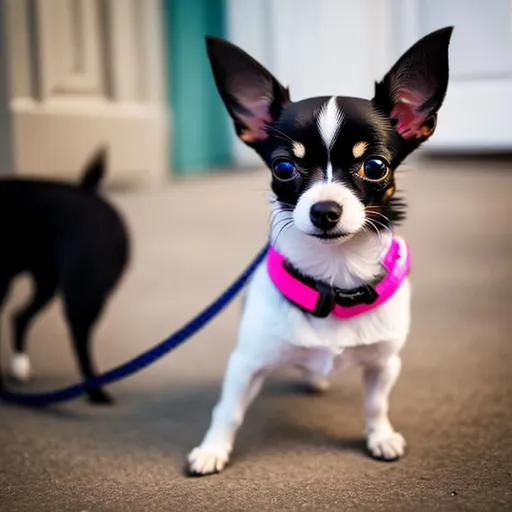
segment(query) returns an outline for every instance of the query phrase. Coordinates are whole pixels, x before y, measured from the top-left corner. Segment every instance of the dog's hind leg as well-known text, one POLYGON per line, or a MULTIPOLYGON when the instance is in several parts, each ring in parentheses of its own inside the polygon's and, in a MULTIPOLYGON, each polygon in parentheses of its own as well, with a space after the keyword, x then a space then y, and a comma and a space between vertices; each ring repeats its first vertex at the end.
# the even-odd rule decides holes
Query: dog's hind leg
MULTIPOLYGON (((91 334, 94 326, 99 317, 112 286, 110 282, 103 282, 93 279, 94 274, 83 271, 81 275, 73 266, 68 273, 63 276, 61 287, 64 298, 65 311, 71 333, 78 364, 84 380, 89 380, 97 376, 97 372, 92 359, 91 342, 91 334), (89 276, 89 283, 83 276, 89 276)), ((107 393, 100 388, 90 389, 87 393, 90 402, 96 404, 110 404, 114 402, 107 393)))
MULTIPOLYGON (((91 332, 100 312, 101 307, 96 311, 76 311, 72 308, 68 308, 67 313, 73 339, 75 351, 80 369, 84 379, 89 380, 95 377, 97 374, 92 358, 90 345, 91 339, 91 332)), ((100 388, 88 390, 88 397, 90 402, 96 404, 110 404, 114 401, 105 391, 100 388)))
MULTIPOLYGON (((10 279, 3 277, 0 280, 0 321, 1 319, 1 314, 3 303, 9 289, 10 279)), ((4 385, 3 380, 2 372, 1 357, 0 358, 0 390, 2 390, 4 385)), ((1 340, 1 320, 0 322, 0 342, 1 340)), ((0 344, 0 354, 1 352, 1 342, 0 344)))
POLYGON ((266 372, 261 368, 257 367, 245 356, 235 352, 231 355, 222 388, 221 397, 214 409, 211 424, 200 446, 191 451, 188 457, 188 471, 190 476, 201 476, 221 471, 227 463, 233 446, 235 436, 243 421, 247 409, 259 392, 266 376, 266 372))
POLYGON ((7 295, 8 291, 9 291, 10 279, 8 278, 1 277, 0 280, 0 313, 2 310, 4 300, 7 295))
POLYGON ((31 372, 30 361, 25 349, 27 331, 31 322, 35 316, 54 296, 56 289, 56 282, 51 276, 46 273, 33 273, 35 290, 34 294, 27 305, 13 315, 13 356, 11 362, 10 372, 12 377, 21 382, 25 382, 30 378, 31 372))
MULTIPOLYGON (((123 265, 112 265, 112 254, 104 250, 104 246, 99 244, 94 255, 90 253, 91 247, 95 247, 93 243, 84 245, 77 244, 73 249, 82 254, 74 254, 74 258, 68 258, 67 264, 62 266, 60 281, 60 286, 63 296, 66 316, 74 345, 75 352, 80 370, 84 379, 89 380, 97 376, 97 373, 92 354, 92 331, 114 286, 119 278, 123 265)), ((91 403, 103 405, 113 403, 113 399, 101 388, 88 389, 88 398, 91 403)))

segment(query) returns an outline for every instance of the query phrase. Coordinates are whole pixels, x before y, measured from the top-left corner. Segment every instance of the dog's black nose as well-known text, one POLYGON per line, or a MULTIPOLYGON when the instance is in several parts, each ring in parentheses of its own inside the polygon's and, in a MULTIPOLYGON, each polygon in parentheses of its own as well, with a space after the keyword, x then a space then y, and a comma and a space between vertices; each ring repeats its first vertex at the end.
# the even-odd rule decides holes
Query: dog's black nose
POLYGON ((337 225, 342 213, 342 206, 333 201, 323 201, 315 203, 311 208, 310 213, 310 218, 313 225, 325 231, 332 229, 337 225))

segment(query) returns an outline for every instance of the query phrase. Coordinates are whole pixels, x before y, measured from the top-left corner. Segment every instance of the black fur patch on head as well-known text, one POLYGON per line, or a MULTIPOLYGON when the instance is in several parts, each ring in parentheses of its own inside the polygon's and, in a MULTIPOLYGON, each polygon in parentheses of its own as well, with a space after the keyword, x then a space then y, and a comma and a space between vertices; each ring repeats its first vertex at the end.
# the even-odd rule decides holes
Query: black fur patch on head
POLYGON ((279 201, 293 208, 302 193, 319 180, 340 182, 351 189, 374 217, 380 217, 380 225, 396 222, 404 217, 405 203, 394 198, 396 169, 407 156, 431 136, 436 127, 438 111, 443 102, 448 84, 448 49, 453 27, 446 27, 422 38, 403 55, 376 86, 375 97, 371 101, 348 97, 326 98, 313 98, 293 103, 288 90, 266 69, 240 48, 217 38, 207 37, 207 49, 217 87, 235 126, 237 136, 258 153, 273 171, 272 188, 279 201), (377 169, 390 170, 380 179, 368 179, 367 164, 378 159, 377 169), (325 124, 319 121, 322 114, 326 115, 325 124), (280 171, 276 166, 276 162, 281 163, 280 171), (353 151, 357 143, 359 150, 353 151))
POLYGON ((390 162, 396 162, 397 146, 390 120, 379 112, 370 101, 352 97, 336 97, 335 102, 340 115, 339 124, 331 147, 327 148, 319 129, 319 116, 322 110, 329 101, 330 97, 320 97, 293 103, 284 109, 276 123, 267 129, 268 138, 259 144, 257 150, 271 170, 275 161, 286 160, 291 162, 296 166, 297 174, 293 180, 282 181, 273 174, 271 186, 279 201, 289 205, 295 205, 302 194, 315 183, 327 181, 326 169, 329 164, 332 170, 332 181, 349 187, 374 217, 377 225, 403 220, 405 213, 405 204, 393 198, 395 187, 395 169, 390 162), (361 177, 358 172, 369 158, 378 158, 384 160, 389 166, 389 176, 381 182, 375 183, 361 177), (365 151, 358 157, 354 157, 353 147, 360 142, 365 142, 365 151), (304 147, 304 155, 299 158, 294 154, 294 146, 298 142, 304 147))

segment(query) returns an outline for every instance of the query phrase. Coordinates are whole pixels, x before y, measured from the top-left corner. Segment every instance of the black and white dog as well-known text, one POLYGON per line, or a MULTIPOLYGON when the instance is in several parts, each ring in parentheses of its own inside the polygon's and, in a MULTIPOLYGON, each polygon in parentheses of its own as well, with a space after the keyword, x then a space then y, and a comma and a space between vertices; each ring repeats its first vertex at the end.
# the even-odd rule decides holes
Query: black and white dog
MULTIPOLYGON (((96 374, 91 351, 91 333, 111 292, 120 279, 129 258, 129 237, 124 223, 114 208, 97 195, 97 189, 105 173, 106 152, 100 151, 86 166, 80 187, 47 180, 25 179, 0 179, 0 235, 2 239, 2 248, 0 252, 0 311, 12 280, 18 274, 28 272, 33 279, 35 291, 28 304, 15 314, 13 321, 13 358, 11 364, 11 375, 19 381, 26 381, 31 376, 31 366, 26 350, 27 331, 36 316, 59 291, 62 295, 65 313, 80 369, 84 380, 92 379, 96 374)), ((91 389, 88 393, 90 401, 97 404, 111 404, 111 397, 103 389, 91 389)))
POLYGON ((327 386, 326 374, 351 365, 364 366, 366 439, 371 456, 392 461, 403 455, 406 441, 393 427, 388 416, 388 398, 401 369, 400 352, 406 341, 410 324, 409 250, 404 240, 393 235, 393 224, 404 217, 404 203, 395 197, 395 171, 404 158, 432 135, 448 84, 448 51, 452 30, 451 26, 427 35, 407 51, 376 86, 373 100, 337 96, 313 98, 292 103, 288 91, 265 68, 236 46, 217 38, 207 38, 207 47, 216 84, 241 140, 254 149, 272 171, 272 199, 271 248, 266 263, 257 270, 248 290, 238 344, 230 358, 220 400, 214 409, 212 423, 201 444, 187 456, 190 474, 201 475, 222 471, 229 459, 236 434, 249 404, 256 397, 268 372, 286 365, 301 366, 312 386, 320 390, 327 386))

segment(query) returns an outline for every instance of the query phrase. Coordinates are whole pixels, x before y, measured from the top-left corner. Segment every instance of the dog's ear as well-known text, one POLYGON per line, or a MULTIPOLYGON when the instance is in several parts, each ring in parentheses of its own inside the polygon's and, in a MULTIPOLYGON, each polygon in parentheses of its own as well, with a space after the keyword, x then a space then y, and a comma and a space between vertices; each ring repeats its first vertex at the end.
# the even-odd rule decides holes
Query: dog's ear
POLYGON ((288 89, 284 87, 273 77, 271 73, 245 52, 236 46, 224 40, 213 37, 206 37, 207 50, 216 85, 230 115, 233 119, 238 136, 249 145, 265 139, 267 135, 265 128, 275 122, 284 106, 290 102, 288 89))
POLYGON ((424 37, 415 44, 402 56, 385 76, 381 82, 377 83, 373 103, 388 116, 395 121, 395 129, 403 139, 419 142, 426 140, 434 131, 436 125, 437 113, 443 102, 447 89, 449 72, 448 59, 448 49, 453 27, 447 27, 436 31, 424 37))

